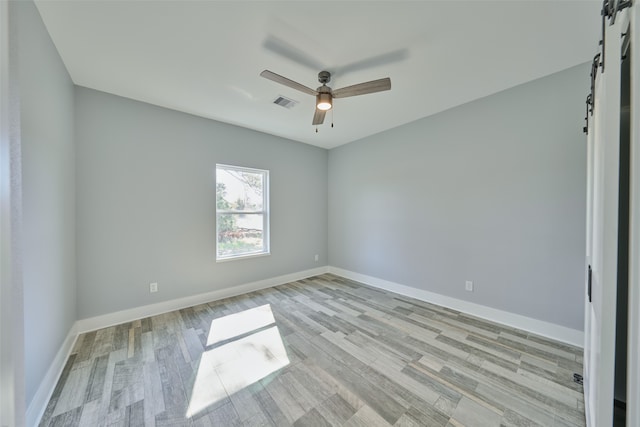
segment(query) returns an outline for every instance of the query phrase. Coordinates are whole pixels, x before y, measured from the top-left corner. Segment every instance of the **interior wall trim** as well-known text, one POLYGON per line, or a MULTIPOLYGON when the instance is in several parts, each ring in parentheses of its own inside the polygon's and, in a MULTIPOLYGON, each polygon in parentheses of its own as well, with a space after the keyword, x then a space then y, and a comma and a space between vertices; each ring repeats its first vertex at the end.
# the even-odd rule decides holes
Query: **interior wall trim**
POLYGON ((584 332, 548 322, 497 309, 420 289, 415 288, 336 267, 329 266, 329 273, 360 282, 373 287, 389 291, 430 303, 449 308, 471 315, 505 325, 546 337, 578 347, 583 349, 584 341, 584 332))
POLYGON ((327 267, 325 266, 248 283, 241 285, 163 302, 143 306, 94 317, 79 320, 74 323, 39 387, 27 410, 26 417, 26 425, 36 427, 39 423, 49 401, 79 334, 111 326, 200 304, 243 294, 262 289, 268 288, 322 274, 329 272, 327 267))
POLYGON ((33 398, 29 404, 26 411, 25 418, 26 426, 37 426, 41 419, 54 390, 73 348, 78 335, 77 322, 72 326, 40 384, 33 398))
POLYGON ((329 270, 327 266, 316 268, 279 276, 199 294, 124 310, 94 317, 82 319, 77 322, 78 333, 83 333, 139 319, 185 308, 204 303, 244 294, 258 290, 264 289, 326 273, 329 270))
POLYGON ((77 338, 79 334, 208 302, 214 301, 280 285, 322 274, 330 273, 371 286, 456 310, 468 314, 547 337, 579 347, 583 345, 583 332, 547 322, 461 300, 335 267, 325 266, 311 269, 190 296, 120 311, 99 316, 78 320, 71 328, 28 408, 26 416, 27 426, 37 426, 43 414, 77 338))

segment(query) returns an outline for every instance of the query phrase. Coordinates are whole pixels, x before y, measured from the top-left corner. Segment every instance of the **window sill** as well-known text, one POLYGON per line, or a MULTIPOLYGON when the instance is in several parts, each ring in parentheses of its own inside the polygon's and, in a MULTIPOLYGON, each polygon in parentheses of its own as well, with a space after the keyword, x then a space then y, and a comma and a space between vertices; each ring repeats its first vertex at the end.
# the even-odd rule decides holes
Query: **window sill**
POLYGON ((247 259, 254 258, 269 256, 271 255, 270 252, 262 252, 260 253, 254 253, 243 255, 238 255, 221 258, 216 258, 216 263, 232 261, 247 259))

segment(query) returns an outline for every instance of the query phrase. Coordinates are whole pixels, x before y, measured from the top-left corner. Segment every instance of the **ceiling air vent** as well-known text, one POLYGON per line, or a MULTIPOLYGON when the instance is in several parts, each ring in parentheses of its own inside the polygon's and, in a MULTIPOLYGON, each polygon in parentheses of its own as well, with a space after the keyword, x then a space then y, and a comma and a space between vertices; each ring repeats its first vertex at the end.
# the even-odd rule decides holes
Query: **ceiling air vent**
POLYGON ((283 96, 279 96, 272 102, 275 104, 283 107, 289 109, 293 108, 299 102, 285 97, 283 96))

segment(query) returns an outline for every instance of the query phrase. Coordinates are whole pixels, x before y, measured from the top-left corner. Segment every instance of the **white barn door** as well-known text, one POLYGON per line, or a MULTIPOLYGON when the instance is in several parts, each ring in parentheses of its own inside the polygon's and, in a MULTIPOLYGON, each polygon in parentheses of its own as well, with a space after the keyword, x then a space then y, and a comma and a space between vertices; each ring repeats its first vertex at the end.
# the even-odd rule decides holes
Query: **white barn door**
POLYGON ((605 21, 603 50, 594 62, 592 114, 588 114, 588 166, 586 275, 587 291, 585 318, 584 382, 586 422, 588 427, 612 426, 613 420, 616 324, 616 303, 618 268, 618 224, 620 140, 621 35, 628 25, 627 10, 617 13, 614 23, 610 25, 609 19, 605 21))

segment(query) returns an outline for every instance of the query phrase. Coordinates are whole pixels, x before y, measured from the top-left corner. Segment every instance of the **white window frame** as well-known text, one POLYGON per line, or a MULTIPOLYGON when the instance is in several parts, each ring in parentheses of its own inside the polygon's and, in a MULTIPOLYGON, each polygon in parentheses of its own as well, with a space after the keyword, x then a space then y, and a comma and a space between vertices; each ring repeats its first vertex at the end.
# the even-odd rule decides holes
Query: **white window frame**
POLYGON ((218 182, 217 175, 218 169, 220 169, 257 174, 263 175, 263 188, 262 195, 263 197, 262 210, 253 211, 247 210, 219 210, 216 202, 216 262, 222 262, 270 255, 270 226, 269 189, 270 185, 269 178, 269 170, 222 164, 216 164, 216 175, 215 186, 216 192, 218 182), (220 222, 218 217, 223 214, 262 214, 263 222, 263 250, 258 252, 255 251, 231 255, 220 255, 219 250, 219 232, 218 227, 220 222))

